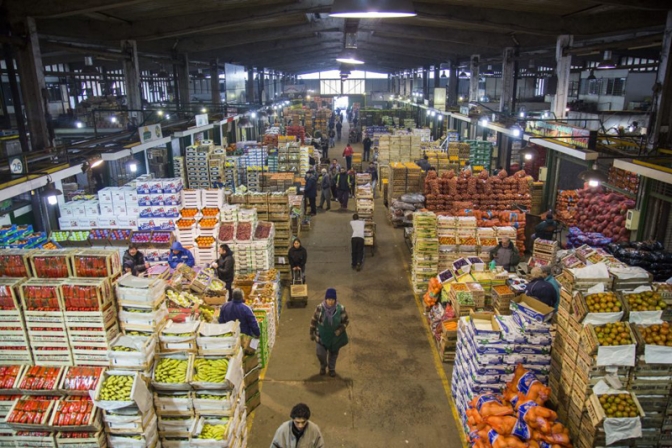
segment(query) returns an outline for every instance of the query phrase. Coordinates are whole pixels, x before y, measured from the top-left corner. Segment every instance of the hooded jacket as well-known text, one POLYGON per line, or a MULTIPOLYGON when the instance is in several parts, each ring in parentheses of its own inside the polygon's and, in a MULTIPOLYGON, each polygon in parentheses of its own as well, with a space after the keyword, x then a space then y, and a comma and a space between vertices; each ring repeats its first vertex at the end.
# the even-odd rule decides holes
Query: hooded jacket
POLYGON ((260 337, 260 329, 256 318, 251 308, 242 301, 233 299, 235 300, 226 303, 221 307, 218 322, 221 323, 225 323, 237 320, 240 322, 240 329, 241 333, 254 337, 260 337))
POLYGON ((217 261, 217 272, 218 278, 222 281, 227 283, 233 281, 234 277, 235 265, 235 261, 233 256, 233 252, 229 249, 226 253, 220 256, 217 261))
POLYGON ((527 284, 525 294, 542 302, 548 306, 555 308, 558 302, 558 296, 553 285, 542 278, 536 278, 527 284))
POLYGON ((174 269, 179 265, 177 264, 183 263, 192 268, 196 264, 193 256, 190 251, 184 248, 179 242, 175 242, 171 247, 171 250, 169 254, 168 261, 169 266, 174 269), (174 254, 173 251, 179 251, 178 254, 174 254))

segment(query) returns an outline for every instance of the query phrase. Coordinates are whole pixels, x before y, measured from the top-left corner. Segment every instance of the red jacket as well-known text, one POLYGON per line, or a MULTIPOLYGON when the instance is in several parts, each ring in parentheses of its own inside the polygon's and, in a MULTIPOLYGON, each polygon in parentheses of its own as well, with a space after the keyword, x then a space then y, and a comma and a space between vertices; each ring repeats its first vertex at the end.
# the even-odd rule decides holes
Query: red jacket
POLYGON ((351 146, 346 146, 346 147, 343 152, 343 156, 346 157, 352 156, 354 152, 354 151, 351 146))

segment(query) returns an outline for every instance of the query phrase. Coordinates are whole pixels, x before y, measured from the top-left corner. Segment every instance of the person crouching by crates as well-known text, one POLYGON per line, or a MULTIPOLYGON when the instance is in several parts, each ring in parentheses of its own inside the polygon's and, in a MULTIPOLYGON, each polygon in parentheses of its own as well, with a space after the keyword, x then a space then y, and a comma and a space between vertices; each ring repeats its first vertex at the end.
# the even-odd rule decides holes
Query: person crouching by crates
POLYGON ((359 216, 356 212, 352 217, 350 224, 352 231, 351 243, 352 263, 351 268, 360 271, 364 255, 364 242, 365 222, 359 219, 359 216))
POLYGON ((311 340, 316 342, 316 354, 320 363, 320 375, 325 375, 328 366, 330 377, 336 376, 335 368, 340 349, 348 343, 348 337, 346 331, 349 321, 345 307, 337 302, 337 293, 335 288, 327 288, 324 300, 316 309, 310 325, 310 336, 311 340))
POLYGON ((540 267, 535 267, 531 270, 530 277, 530 282, 527 284, 525 294, 530 297, 532 297, 542 302, 548 306, 557 309, 559 298, 558 294, 552 284, 545 280, 546 275, 540 267))
POLYGON ((305 267, 307 260, 307 250, 303 247, 299 238, 295 238, 288 252, 288 258, 292 273, 292 279, 299 279, 303 283, 305 283, 305 267))
POLYGON ((185 263, 188 267, 192 267, 196 264, 193 256, 191 252, 183 247, 180 242, 175 242, 171 247, 168 259, 168 264, 172 269, 176 269, 180 264, 185 263))
POLYGON ((235 264, 235 260, 233 256, 233 253, 227 244, 221 244, 219 250, 219 256, 218 260, 212 263, 211 267, 216 270, 217 275, 220 280, 225 283, 227 292, 228 301, 232 301, 232 283, 234 279, 235 264))
POLYGON ((143 253, 139 251, 136 244, 131 244, 128 249, 124 253, 122 262, 123 262, 125 269, 127 264, 131 265, 132 269, 131 271, 133 275, 137 275, 145 271, 149 268, 149 263, 145 261, 143 253))
POLYGON ((256 338, 260 338, 260 329, 256 318, 251 308, 244 303, 244 292, 236 287, 233 291, 230 301, 221 306, 218 322, 222 324, 232 321, 238 320, 240 323, 240 329, 241 333, 256 338))

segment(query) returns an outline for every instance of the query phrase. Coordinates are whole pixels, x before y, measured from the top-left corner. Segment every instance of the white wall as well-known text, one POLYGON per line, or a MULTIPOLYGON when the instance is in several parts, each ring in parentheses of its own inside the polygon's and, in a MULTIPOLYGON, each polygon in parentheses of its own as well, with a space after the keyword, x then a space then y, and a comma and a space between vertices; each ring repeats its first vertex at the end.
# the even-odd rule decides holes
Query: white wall
POLYGON ((634 72, 629 74, 626 82, 625 91, 625 100, 626 108, 632 102, 642 102, 652 97, 652 90, 656 77, 656 72, 634 72))

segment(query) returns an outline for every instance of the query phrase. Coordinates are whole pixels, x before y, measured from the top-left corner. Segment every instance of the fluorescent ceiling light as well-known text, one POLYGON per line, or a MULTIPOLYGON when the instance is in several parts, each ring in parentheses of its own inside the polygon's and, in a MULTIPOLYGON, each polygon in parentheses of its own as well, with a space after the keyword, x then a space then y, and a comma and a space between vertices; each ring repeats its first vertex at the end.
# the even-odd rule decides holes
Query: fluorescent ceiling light
POLYGON ((364 64, 364 61, 358 58, 357 57, 354 53, 354 52, 347 51, 343 51, 337 56, 336 61, 341 63, 355 65, 364 64))
POLYGON ((417 15, 410 0, 335 0, 332 6, 331 12, 328 14, 332 17, 345 18, 395 18, 412 17, 417 15))

